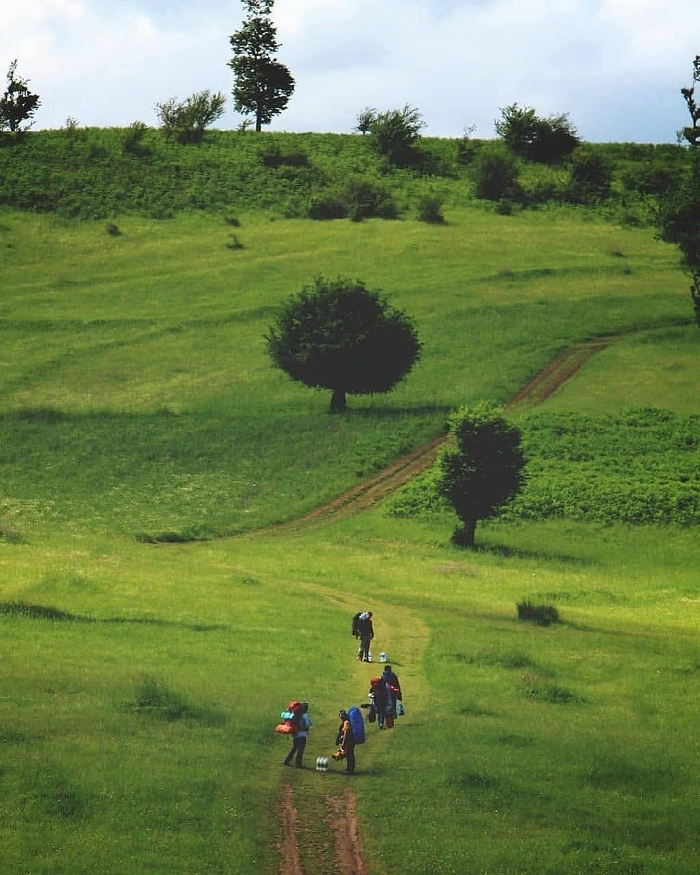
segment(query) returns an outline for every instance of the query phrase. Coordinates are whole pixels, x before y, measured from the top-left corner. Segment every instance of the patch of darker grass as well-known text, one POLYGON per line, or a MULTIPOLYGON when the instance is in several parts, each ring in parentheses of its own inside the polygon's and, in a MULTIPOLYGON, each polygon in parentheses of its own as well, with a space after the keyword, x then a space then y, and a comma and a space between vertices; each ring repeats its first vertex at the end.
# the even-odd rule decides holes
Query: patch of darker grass
POLYGON ((224 713, 211 708, 193 705, 187 699, 164 682, 162 678, 152 674, 143 674, 136 683, 135 698, 131 706, 137 713, 147 715, 170 722, 181 720, 193 720, 209 726, 224 726, 228 719, 224 713))
POLYGON ((74 621, 84 619, 77 616, 53 607, 26 603, 27 602, 2 602, 0 605, 0 614, 23 617, 33 619, 43 619, 55 621, 74 621))

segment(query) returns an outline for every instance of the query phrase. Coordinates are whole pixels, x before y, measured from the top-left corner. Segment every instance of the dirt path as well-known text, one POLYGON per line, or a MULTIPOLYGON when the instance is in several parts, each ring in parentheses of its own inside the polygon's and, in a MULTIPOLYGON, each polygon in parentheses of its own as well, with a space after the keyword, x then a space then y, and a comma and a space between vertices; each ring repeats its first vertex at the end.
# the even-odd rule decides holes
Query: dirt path
MULTIPOLYGON (((335 859, 333 871, 337 875, 368 875, 368 869, 363 856, 355 794, 348 786, 340 794, 324 796, 324 802, 327 821, 334 839, 333 851, 335 859)), ((281 806, 282 838, 279 846, 280 854, 280 875, 306 875, 301 859, 298 840, 299 830, 299 815, 294 800, 294 790, 290 784, 284 786, 281 806)))

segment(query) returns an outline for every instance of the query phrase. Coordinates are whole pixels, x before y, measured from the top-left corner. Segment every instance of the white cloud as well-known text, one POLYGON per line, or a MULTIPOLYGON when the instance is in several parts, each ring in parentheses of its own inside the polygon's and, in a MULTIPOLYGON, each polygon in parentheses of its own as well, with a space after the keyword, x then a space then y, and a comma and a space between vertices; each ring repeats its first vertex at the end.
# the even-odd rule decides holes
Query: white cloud
MULTIPOLYGON (((696 0, 675 0, 672 8, 658 0, 442 0, 277 0, 272 13, 282 45, 278 58, 289 67, 298 84, 287 111, 276 119, 273 129, 350 131, 364 106, 383 108, 418 106, 428 124, 427 134, 458 137, 466 126, 477 124, 476 136, 490 137, 500 108, 514 102, 534 107, 542 115, 567 111, 584 139, 671 141, 685 120, 679 90, 690 78, 692 60, 700 49, 691 24, 697 19, 696 0)), ((33 0, 21 7, 12 0, 0 0, 3 26, 0 36, 0 67, 18 57, 18 69, 42 98, 37 127, 60 127, 69 115, 90 126, 124 126, 137 119, 155 125, 154 103, 207 88, 231 95, 229 35, 241 26, 244 8, 227 0, 202 0, 196 5, 177 0, 33 0)), ((238 123, 230 104, 221 127, 238 123)))

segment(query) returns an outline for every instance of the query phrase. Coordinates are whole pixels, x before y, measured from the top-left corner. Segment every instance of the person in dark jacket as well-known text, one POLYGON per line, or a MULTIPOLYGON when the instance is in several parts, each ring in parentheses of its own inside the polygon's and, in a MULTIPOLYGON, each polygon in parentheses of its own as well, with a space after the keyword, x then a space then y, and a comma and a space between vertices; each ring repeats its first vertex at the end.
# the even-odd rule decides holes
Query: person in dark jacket
POLYGON ((355 771, 355 741, 353 731, 347 711, 341 710, 339 714, 341 721, 336 739, 336 743, 341 751, 346 762, 345 774, 353 774, 355 771))
POLYGON ((358 660, 370 662, 370 652, 371 642, 374 636, 372 617, 372 612, 364 612, 360 614, 357 623, 357 629, 360 640, 360 646, 358 654, 358 660))

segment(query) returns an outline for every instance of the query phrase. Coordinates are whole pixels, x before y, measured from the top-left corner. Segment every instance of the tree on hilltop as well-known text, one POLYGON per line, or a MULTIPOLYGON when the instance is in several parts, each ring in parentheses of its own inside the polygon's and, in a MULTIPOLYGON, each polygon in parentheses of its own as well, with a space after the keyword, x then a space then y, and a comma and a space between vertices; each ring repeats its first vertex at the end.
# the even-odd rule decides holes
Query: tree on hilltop
POLYGON ((556 164, 568 157, 580 143, 577 133, 567 114, 553 115, 547 118, 538 117, 532 108, 525 107, 521 108, 516 102, 509 106, 501 109, 501 119, 495 122, 496 132, 506 146, 521 158, 547 164, 556 164))
POLYGON ((228 63, 234 74, 233 98, 235 110, 245 115, 253 115, 255 119, 255 130, 259 131, 286 108, 295 87, 295 81, 288 68, 276 59, 275 54, 280 47, 277 37, 277 30, 270 18, 274 0, 241 0, 247 12, 241 28, 229 38, 233 51, 233 57, 228 63))
POLYGON ((448 422, 450 439, 437 460, 437 491, 450 502, 462 524, 453 534, 453 542, 459 546, 473 547, 477 521, 493 516, 498 508, 519 491, 524 481, 522 470, 525 462, 521 447, 521 434, 519 429, 504 418, 501 409, 483 401, 471 408, 463 408, 452 415, 448 422))
POLYGON ((660 235, 663 240, 678 245, 691 280, 690 292, 694 307, 696 322, 700 328, 700 108, 694 98, 695 89, 700 80, 700 54, 693 61, 693 79, 690 87, 681 89, 681 93, 687 105, 691 118, 692 125, 683 129, 680 136, 688 142, 690 153, 690 166, 680 185, 675 188, 663 203, 660 215, 660 235))
POLYGON ((198 143, 202 141, 206 128, 219 118, 225 111, 225 96, 219 92, 212 95, 210 91, 206 90, 191 95, 182 103, 173 98, 166 102, 156 104, 156 110, 166 135, 182 144, 198 143))
POLYGON ((420 356, 421 346, 413 321, 407 315, 391 306, 378 292, 367 289, 361 281, 351 281, 340 278, 331 281, 319 277, 283 306, 266 336, 269 354, 275 364, 293 379, 312 387, 332 390, 330 412, 343 412, 347 406, 347 394, 371 394, 388 392, 404 379, 420 356))
POLYGON ((17 59, 10 64, 7 74, 7 86, 3 95, 0 99, 0 130, 8 129, 12 133, 19 133, 31 127, 34 122, 29 122, 40 105, 40 96, 29 91, 28 80, 17 75, 17 59), (30 123, 23 127, 25 122, 30 123))

